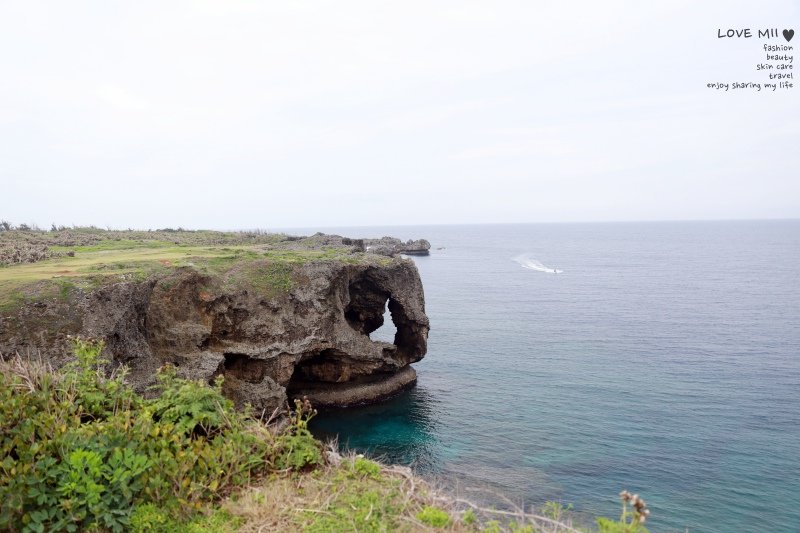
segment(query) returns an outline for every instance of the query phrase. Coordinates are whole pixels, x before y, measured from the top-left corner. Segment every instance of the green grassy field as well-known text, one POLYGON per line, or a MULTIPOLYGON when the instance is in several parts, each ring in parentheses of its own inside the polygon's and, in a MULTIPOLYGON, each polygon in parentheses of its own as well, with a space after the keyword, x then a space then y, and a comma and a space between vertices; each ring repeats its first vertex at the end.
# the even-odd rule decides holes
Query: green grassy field
MULTIPOLYGON (((316 246, 313 241, 306 245, 281 235, 207 232, 178 232, 167 235, 163 232, 108 232, 98 230, 91 232, 3 232, 0 247, 29 247, 45 249, 50 259, 0 266, 0 311, 6 312, 27 301, 55 297, 67 298, 73 289, 89 290, 112 282, 140 280, 180 267, 190 267, 208 275, 225 274, 226 285, 245 284, 270 296, 291 289, 294 266, 313 261, 337 260, 348 264, 368 260, 364 253, 353 253, 352 249, 344 247, 316 246)), ((373 257, 370 261, 387 262, 388 258, 373 257)))

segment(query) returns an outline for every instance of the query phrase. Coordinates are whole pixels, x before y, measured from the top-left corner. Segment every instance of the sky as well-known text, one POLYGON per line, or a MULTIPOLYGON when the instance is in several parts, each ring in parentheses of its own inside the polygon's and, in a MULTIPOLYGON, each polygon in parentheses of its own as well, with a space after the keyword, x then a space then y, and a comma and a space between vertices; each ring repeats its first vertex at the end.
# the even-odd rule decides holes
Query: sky
POLYGON ((323 1, 52 2, 0 1, 0 219, 21 223, 144 228, 174 227, 219 229, 434 224, 779 218, 800 218, 800 77, 789 90, 716 90, 708 82, 769 82, 755 66, 766 59, 763 44, 787 44, 784 38, 718 38, 718 29, 800 29, 800 1, 629 1, 323 1))

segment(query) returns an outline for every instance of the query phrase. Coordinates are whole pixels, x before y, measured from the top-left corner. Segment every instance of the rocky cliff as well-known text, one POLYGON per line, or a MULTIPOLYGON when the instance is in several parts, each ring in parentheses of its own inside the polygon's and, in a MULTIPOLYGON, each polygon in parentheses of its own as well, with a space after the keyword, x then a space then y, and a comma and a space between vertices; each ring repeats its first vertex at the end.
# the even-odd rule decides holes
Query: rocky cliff
POLYGON ((223 374, 224 392, 240 406, 250 403, 258 413, 275 409, 289 397, 307 396, 318 405, 350 405, 380 400, 413 384, 417 376, 409 365, 425 356, 429 323, 425 314, 423 290, 418 271, 411 260, 356 253, 357 259, 323 259, 300 262, 277 262, 273 259, 250 259, 213 272, 188 265, 165 269, 143 279, 107 283, 93 289, 72 290, 67 296, 38 299, 0 316, 0 354, 39 355, 59 366, 69 352, 67 335, 79 334, 105 340, 107 354, 116 363, 125 363, 130 369, 129 380, 141 391, 153 382, 156 369, 167 362, 175 365, 183 376, 210 381, 223 374), (397 330, 393 343, 373 341, 369 335, 382 325, 387 306, 397 330))
POLYGON ((410 255, 428 255, 431 247, 430 242, 424 239, 402 241, 399 239, 391 237, 383 237, 379 239, 363 239, 366 249, 372 253, 389 256, 393 256, 401 254, 410 255))

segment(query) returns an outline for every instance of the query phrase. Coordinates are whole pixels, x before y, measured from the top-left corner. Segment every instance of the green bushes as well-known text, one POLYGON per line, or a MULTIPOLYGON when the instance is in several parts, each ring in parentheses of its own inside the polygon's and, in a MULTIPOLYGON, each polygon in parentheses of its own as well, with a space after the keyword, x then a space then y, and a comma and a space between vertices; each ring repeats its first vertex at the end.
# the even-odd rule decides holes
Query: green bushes
POLYGON ((189 520, 179 519, 174 518, 169 511, 158 507, 152 504, 146 504, 136 507, 131 515, 129 529, 133 533, 228 533, 237 529, 243 520, 221 510, 215 510, 209 514, 199 515, 189 520))
POLYGON ((321 462, 319 445, 304 428, 310 413, 298 413, 290 430, 276 437, 260 424, 234 411, 231 402, 221 395, 221 381, 215 387, 176 378, 174 370, 166 368, 159 372, 159 398, 146 401, 125 384, 122 372, 107 378, 101 368, 101 344, 79 339, 75 341, 76 361, 57 374, 42 366, 17 359, 0 364, 0 503, 0 530, 41 531, 130 530, 136 523, 139 530, 157 530, 158 517, 178 515, 188 523, 200 505, 273 469, 298 469, 321 462), (154 527, 142 526, 152 521, 154 527))
POLYGON ((436 507, 430 506, 426 506, 417 514, 417 518, 423 523, 435 528, 443 528, 450 524, 451 520, 449 514, 445 511, 436 507))
POLYGON ((353 466, 352 470, 354 475, 359 475, 376 479, 380 479, 380 466, 376 463, 365 458, 359 454, 353 462, 353 466))
POLYGON ((177 378, 175 367, 166 366, 158 370, 159 386, 155 387, 161 394, 151 405, 153 418, 164 424, 172 424, 177 432, 195 435, 214 436, 232 428, 231 420, 227 415, 233 411, 233 403, 221 395, 223 376, 218 376, 214 387, 199 386, 195 383, 177 378))

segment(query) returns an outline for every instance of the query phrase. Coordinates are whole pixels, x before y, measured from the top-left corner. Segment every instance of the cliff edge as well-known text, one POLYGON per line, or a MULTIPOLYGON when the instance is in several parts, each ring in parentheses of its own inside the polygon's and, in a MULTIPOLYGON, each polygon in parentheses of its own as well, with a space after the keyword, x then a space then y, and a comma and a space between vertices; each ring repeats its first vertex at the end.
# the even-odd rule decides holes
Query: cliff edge
POLYGON ((410 364, 420 360, 426 352, 429 324, 424 308, 424 293, 418 272, 412 260, 361 252, 359 246, 303 246, 295 237, 280 241, 234 249, 213 247, 172 252, 145 246, 134 253, 154 252, 147 260, 116 262, 114 252, 103 257, 103 250, 89 250, 31 265, 18 265, 1 269, 0 276, 21 278, 22 269, 51 269, 62 273, 17 287, 17 306, 6 306, 0 315, 0 353, 42 357, 57 366, 63 364, 69 335, 82 335, 104 340, 106 357, 130 367, 129 381, 141 392, 154 383, 156 368, 171 362, 183 377, 208 381, 224 375, 223 392, 240 407, 251 403, 256 413, 270 413, 290 397, 306 396, 316 405, 344 406, 378 401, 414 384, 417 376, 410 364), (393 343, 374 341, 369 335, 383 325, 386 307, 397 329, 393 343))

